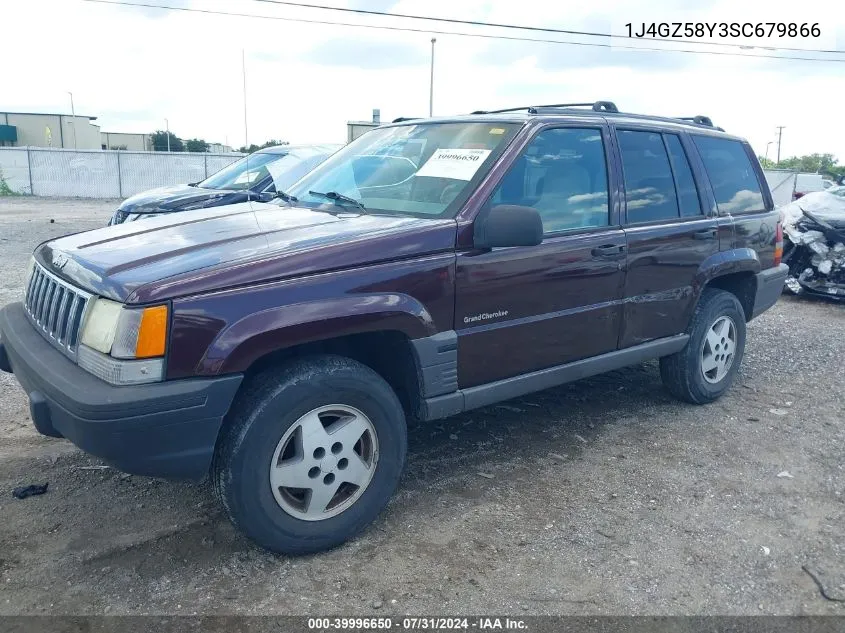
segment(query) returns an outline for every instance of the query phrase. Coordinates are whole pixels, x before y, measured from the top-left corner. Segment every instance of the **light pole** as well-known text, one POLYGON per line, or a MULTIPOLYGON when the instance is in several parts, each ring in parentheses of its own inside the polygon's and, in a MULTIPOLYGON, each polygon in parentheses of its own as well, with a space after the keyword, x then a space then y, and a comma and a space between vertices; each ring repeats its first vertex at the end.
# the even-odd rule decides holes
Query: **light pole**
POLYGON ((68 91, 70 98, 71 107, 72 115, 71 124, 72 122, 73 131, 74 149, 77 150, 77 138, 75 122, 75 112, 72 92, 68 91))
POLYGON ((770 145, 771 145, 775 142, 773 141, 769 141, 766 146, 765 157, 767 160, 768 158, 768 154, 770 145))
POLYGON ((167 118, 165 118, 166 128, 167 150, 168 154, 171 151, 170 140, 169 126, 169 122, 167 118))
POLYGON ((432 37, 431 40, 431 50, 430 73, 430 93, 429 116, 433 116, 433 94, 434 72, 434 53, 436 38, 432 37))

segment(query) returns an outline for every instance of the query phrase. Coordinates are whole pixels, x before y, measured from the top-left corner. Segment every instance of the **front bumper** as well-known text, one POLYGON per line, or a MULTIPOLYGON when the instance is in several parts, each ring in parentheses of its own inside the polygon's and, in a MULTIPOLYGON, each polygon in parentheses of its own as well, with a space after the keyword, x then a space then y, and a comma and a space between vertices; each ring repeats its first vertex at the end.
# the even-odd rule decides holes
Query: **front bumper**
POLYGON ((772 307, 776 303, 782 292, 790 268, 785 264, 782 263, 777 266, 762 271, 756 275, 756 294, 751 319, 772 307))
POLYGON ((31 415, 37 430, 45 435, 67 438, 82 450, 101 458, 126 472, 159 477, 200 479, 208 473, 219 429, 243 378, 239 375, 170 381, 140 386, 111 386, 83 370, 49 344, 30 324, 20 303, 13 303, 0 310, 0 369, 14 374, 28 395, 31 415))

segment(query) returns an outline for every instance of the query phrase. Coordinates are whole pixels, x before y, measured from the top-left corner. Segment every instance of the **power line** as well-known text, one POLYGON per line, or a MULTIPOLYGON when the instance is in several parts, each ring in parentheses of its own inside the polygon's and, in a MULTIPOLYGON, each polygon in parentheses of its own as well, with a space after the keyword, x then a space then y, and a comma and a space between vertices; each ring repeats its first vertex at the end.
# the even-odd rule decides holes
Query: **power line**
MULTIPOLYGON (((618 37, 629 39, 635 39, 628 36, 599 32, 571 30, 544 27, 498 23, 450 18, 439 18, 410 14, 393 13, 384 11, 361 9, 295 2, 287 0, 249 0, 255 2, 296 7, 389 17, 450 23, 468 25, 564 34, 607 38, 618 37)), ((720 42, 704 42, 695 40, 678 38, 649 38, 648 41, 672 43, 688 43, 700 45, 745 48, 749 46, 771 50, 826 53, 845 53, 845 49, 813 49, 789 47, 778 47, 758 46, 720 42)))
POLYGON ((637 51, 670 52, 750 58, 763 58, 800 61, 845 63, 845 59, 825 59, 806 57, 735 53, 718 51, 704 51, 674 48, 662 48, 616 45, 605 43, 564 41, 562 40, 461 32, 431 29, 353 23, 325 20, 321 20, 221 11, 215 10, 161 5, 123 0, 81 0, 85 2, 108 5, 125 6, 157 9, 171 11, 275 20, 290 22, 353 27, 370 29, 459 36, 498 40, 519 41, 611 49, 621 49, 637 51))

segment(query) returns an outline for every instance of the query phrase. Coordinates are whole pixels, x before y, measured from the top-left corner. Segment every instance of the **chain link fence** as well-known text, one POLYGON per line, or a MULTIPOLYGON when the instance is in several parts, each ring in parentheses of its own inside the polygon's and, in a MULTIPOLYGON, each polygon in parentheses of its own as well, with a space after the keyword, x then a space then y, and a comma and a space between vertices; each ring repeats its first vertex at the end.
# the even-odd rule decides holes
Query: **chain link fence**
POLYGON ((242 154, 180 153, 53 149, 28 147, 24 148, 0 148, 0 177, 12 192, 37 196, 99 198, 125 198, 140 192, 162 186, 200 181, 240 158, 242 154))

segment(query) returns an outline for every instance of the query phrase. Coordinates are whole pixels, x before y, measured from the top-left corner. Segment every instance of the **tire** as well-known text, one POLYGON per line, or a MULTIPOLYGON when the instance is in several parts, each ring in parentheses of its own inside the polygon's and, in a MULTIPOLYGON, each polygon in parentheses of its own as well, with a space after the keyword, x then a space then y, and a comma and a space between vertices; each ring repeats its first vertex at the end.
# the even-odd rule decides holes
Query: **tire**
POLYGON ((405 415, 398 398, 386 381, 369 367, 341 356, 323 355, 294 360, 290 364, 254 376, 239 395, 221 432, 212 465, 212 481, 216 494, 233 524, 259 545, 277 553, 304 554, 330 549, 350 539, 374 520, 386 506, 399 481, 405 460, 407 439, 405 415), (348 419, 366 429, 351 449, 352 440, 342 447, 336 438, 355 437, 355 431, 330 432, 345 425, 348 419), (320 487, 331 478, 338 491, 330 500, 343 500, 320 509, 320 494, 329 495, 332 486, 320 487), (281 471, 283 484, 293 481, 307 483, 312 489, 271 485, 271 476, 281 471), (355 472, 368 482, 356 488, 343 479, 355 472), (365 464, 370 459, 370 468, 362 470, 355 455, 365 464), (317 424, 325 426, 326 434, 315 430, 317 424), (274 464, 285 470, 273 470, 274 464), (348 451, 361 449, 354 455, 348 451))
POLYGON ((690 338, 686 346, 681 351, 660 359, 661 378, 668 391, 677 398, 693 404, 703 404, 714 401, 724 394, 731 386, 742 361, 746 337, 746 320, 744 311, 736 296, 726 291, 705 287, 697 305, 688 330, 690 338), (731 341, 730 335, 718 337, 714 327, 719 328, 720 333, 732 332, 733 345, 728 345, 729 353, 724 355, 724 344, 731 341))

